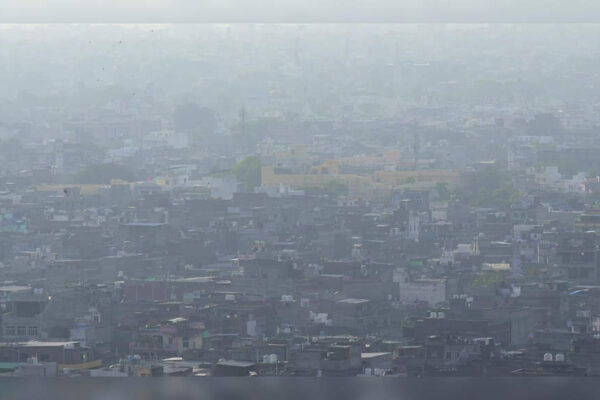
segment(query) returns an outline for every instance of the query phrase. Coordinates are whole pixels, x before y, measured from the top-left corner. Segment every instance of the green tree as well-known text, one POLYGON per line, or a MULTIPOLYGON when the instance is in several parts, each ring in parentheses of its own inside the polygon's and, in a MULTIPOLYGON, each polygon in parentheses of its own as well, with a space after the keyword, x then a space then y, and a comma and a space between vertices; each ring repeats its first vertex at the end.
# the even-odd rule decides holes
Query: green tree
POLYGON ((449 190, 446 182, 437 182, 435 186, 435 191, 436 189, 438 199, 441 200, 448 200, 450 197, 450 192, 449 190))
POLYGON ((254 156, 250 156, 241 161, 233 168, 231 172, 235 175, 238 181, 244 186, 244 190, 249 191, 253 190, 256 187, 261 185, 261 171, 262 167, 261 162, 259 157, 254 156))
POLYGON ((520 196, 520 192, 511 185, 513 184, 506 184, 492 192, 489 201, 492 205, 502 208, 507 208, 517 200, 520 196))
POLYGON ((485 166, 467 175, 463 186, 459 192, 461 197, 475 206, 483 206, 505 208, 509 206, 517 200, 521 194, 511 183, 507 171, 499 169, 495 166, 485 166))
POLYGON ((324 188, 327 193, 333 195, 347 195, 348 193, 348 186, 345 184, 341 182, 334 180, 330 180, 325 183, 324 188))
POLYGON ((472 285, 476 287, 489 286, 493 286, 503 281, 502 275, 500 273, 492 271, 483 271, 474 281, 472 285))

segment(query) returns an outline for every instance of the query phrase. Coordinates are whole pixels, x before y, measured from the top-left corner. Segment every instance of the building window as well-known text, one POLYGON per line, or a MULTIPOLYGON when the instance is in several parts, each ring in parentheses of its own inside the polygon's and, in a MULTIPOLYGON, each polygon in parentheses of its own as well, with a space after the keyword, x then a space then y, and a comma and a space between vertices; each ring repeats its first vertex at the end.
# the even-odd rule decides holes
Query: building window
POLYGON ((17 336, 26 336, 26 327, 24 326, 18 326, 17 329, 17 336))
POLYGON ((7 326, 5 330, 5 335, 8 336, 15 336, 16 334, 16 330, 15 326, 7 326))
POLYGON ((190 338, 186 337, 181 338, 183 339, 183 348, 187 349, 188 347, 189 349, 189 339, 190 338))
POLYGON ((445 355, 445 358, 449 360, 452 358, 452 353, 449 351, 447 351, 445 355))
POLYGON ((37 336, 37 327, 35 326, 32 326, 28 327, 28 336, 37 336))

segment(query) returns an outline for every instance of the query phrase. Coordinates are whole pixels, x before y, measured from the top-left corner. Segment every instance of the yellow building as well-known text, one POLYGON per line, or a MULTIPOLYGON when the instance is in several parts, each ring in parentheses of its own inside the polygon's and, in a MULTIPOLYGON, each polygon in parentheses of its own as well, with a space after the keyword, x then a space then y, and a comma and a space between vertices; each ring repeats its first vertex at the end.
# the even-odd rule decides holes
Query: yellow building
POLYGON ((81 195, 92 195, 99 194, 100 190, 110 188, 110 185, 94 184, 66 184, 62 185, 39 185, 35 186, 35 190, 42 192, 53 192, 57 195, 65 195, 65 189, 67 190, 75 188, 79 190, 81 195))
POLYGON ((391 171, 379 170, 372 174, 361 175, 357 174, 340 174, 340 164, 335 160, 329 160, 319 166, 312 167, 310 173, 289 173, 284 171, 280 172, 273 166, 263 166, 261 173, 261 185, 266 187, 282 185, 297 188, 312 186, 323 186, 332 180, 343 183, 348 186, 350 196, 366 199, 375 199, 390 193, 396 188, 414 186, 421 188, 433 187, 437 182, 443 182, 452 185, 456 183, 459 175, 457 171, 451 170, 439 170, 391 171))
POLYGON ((412 181, 417 182, 442 182, 450 184, 454 184, 458 181, 459 175, 458 171, 454 170, 428 169, 424 169, 422 170, 387 171, 383 170, 377 171, 374 174, 375 181, 389 185, 400 185, 408 183, 412 181))
POLYGON ((109 189, 113 186, 130 186, 133 184, 119 179, 114 179, 110 181, 110 184, 43 184, 34 186, 34 190, 41 192, 53 192, 57 195, 65 195, 65 190, 73 189, 77 189, 81 195, 94 195, 99 194, 101 190, 105 189, 109 189))

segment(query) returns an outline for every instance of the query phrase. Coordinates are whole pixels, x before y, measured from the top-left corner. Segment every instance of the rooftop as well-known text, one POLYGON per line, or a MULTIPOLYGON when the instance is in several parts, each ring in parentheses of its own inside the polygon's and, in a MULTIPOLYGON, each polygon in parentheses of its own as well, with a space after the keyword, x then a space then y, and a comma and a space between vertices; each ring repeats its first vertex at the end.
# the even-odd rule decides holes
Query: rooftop
POLYGON ((255 365, 255 363, 246 361, 226 360, 219 360, 216 365, 223 366, 234 367, 243 368, 247 368, 251 367, 255 365))
POLYGON ((370 302, 368 301, 370 300, 366 299, 348 298, 347 299, 343 299, 338 301, 338 303, 353 304, 361 304, 370 302))
POLYGON ((0 292, 9 292, 13 293, 15 292, 31 290, 31 287, 27 286, 11 285, 7 286, 1 286, 0 288, 0 292))
POLYGON ((39 341, 33 340, 26 342, 9 342, 1 343, 0 346, 7 347, 27 347, 31 348, 40 347, 59 347, 63 348, 71 346, 74 346, 80 342, 74 341, 39 341))
POLYGON ((361 353, 361 358, 364 359, 368 359, 380 357, 388 355, 392 355, 391 354, 390 352, 370 352, 366 353, 361 353))

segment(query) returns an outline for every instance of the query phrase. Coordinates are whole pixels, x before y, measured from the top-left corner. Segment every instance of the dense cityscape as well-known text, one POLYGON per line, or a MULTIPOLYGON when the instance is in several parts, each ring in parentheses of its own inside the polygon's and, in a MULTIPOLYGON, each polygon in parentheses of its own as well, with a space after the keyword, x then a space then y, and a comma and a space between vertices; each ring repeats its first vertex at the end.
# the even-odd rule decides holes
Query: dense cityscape
POLYGON ((221 376, 323 377, 536 376, 600 376, 600 91, 600 42, 588 39, 600 33, 597 25, 251 25, 49 25, 0 27, 0 337, 0 375, 48 377, 221 376))

